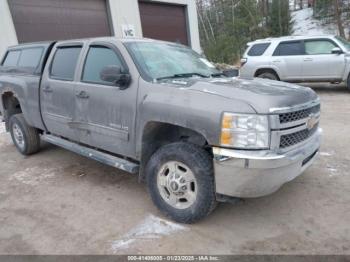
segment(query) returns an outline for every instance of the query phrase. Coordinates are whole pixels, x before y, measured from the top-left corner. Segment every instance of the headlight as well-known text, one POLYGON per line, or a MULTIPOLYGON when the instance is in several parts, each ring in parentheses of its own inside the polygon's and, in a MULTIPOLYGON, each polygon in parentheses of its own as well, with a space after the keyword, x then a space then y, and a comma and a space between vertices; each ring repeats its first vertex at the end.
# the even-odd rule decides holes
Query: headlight
POLYGON ((269 129, 268 118, 267 116, 251 114, 242 114, 224 113, 223 116, 222 122, 221 141, 221 145, 227 147, 231 147, 243 149, 263 149, 269 147, 269 129))

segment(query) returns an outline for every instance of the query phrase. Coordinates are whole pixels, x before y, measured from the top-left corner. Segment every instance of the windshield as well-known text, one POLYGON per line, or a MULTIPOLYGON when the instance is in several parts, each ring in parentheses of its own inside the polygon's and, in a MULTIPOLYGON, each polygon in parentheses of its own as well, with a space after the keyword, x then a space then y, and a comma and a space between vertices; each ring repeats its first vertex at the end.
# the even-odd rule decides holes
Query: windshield
POLYGON ((336 38, 340 43, 341 41, 341 44, 345 47, 347 51, 350 51, 350 43, 346 40, 343 38, 339 36, 336 36, 336 38))
POLYGON ((176 44, 159 42, 131 42, 126 44, 128 49, 142 73, 152 80, 158 80, 167 78, 186 77, 190 77, 194 76, 199 77, 208 77, 221 73, 215 67, 215 66, 188 47, 176 44))

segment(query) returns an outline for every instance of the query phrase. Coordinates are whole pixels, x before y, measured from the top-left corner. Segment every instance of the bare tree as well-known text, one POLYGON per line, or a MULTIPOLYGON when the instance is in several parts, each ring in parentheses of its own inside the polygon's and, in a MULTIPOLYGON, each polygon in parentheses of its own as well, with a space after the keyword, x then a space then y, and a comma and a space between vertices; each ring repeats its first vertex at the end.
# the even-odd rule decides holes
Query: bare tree
POLYGON ((345 34, 344 29, 342 22, 342 15, 341 2, 340 4, 339 0, 334 0, 334 4, 335 16, 338 28, 339 34, 341 37, 345 38, 345 34))

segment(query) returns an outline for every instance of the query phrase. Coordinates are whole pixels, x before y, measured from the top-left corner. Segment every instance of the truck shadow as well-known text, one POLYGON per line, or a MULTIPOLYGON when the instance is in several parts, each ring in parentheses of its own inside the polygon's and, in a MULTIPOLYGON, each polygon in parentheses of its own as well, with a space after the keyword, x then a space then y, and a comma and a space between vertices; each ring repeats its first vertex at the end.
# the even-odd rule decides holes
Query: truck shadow
POLYGON ((350 94, 350 92, 344 84, 337 84, 311 83, 306 83, 304 84, 300 84, 303 86, 309 87, 313 89, 315 91, 320 94, 325 93, 334 93, 338 94, 342 93, 346 94, 350 94))

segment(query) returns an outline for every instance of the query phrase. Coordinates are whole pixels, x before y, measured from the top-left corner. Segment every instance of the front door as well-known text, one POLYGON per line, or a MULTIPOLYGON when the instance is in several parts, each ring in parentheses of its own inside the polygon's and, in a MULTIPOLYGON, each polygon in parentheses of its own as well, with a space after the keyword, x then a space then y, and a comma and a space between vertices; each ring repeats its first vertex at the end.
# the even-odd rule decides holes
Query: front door
POLYGON ((309 80, 341 80, 344 72, 345 64, 345 59, 344 54, 332 54, 332 50, 338 46, 332 41, 328 39, 316 39, 314 40, 309 40, 305 41, 305 54, 302 65, 303 77, 306 81, 309 80))
POLYGON ((137 81, 133 81, 128 89, 122 90, 113 83, 103 81, 100 77, 100 73, 103 68, 107 66, 118 66, 125 72, 129 71, 123 59, 116 46, 105 43, 96 43, 90 45, 85 60, 81 75, 81 81, 76 88, 76 113, 75 118, 77 125, 76 127, 80 134, 80 142, 87 144, 94 147, 118 154, 132 156, 134 148, 131 144, 134 128, 134 124, 136 113, 137 81))
POLYGON ((75 131, 72 127, 73 119, 75 112, 75 88, 76 84, 74 81, 75 71, 82 48, 82 46, 63 46, 57 48, 54 52, 54 56, 51 65, 45 69, 40 91, 42 114, 45 125, 49 132, 53 134, 63 136, 73 140, 77 140, 77 136, 75 131))

